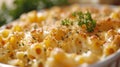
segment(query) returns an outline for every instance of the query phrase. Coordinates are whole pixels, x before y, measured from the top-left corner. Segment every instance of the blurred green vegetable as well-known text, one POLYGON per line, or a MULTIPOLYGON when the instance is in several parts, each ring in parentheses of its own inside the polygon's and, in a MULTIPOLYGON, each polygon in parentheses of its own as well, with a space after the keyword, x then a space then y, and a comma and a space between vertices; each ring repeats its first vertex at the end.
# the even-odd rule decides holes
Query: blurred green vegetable
POLYGON ((5 3, 3 3, 1 8, 0 15, 0 26, 11 21, 16 19, 20 17, 19 16, 23 13, 30 12, 28 11, 35 10, 39 10, 45 8, 49 8, 56 5, 58 6, 67 5, 69 4, 68 0, 14 0, 13 5, 16 6, 12 8, 8 8, 5 3))
POLYGON ((1 26, 6 23, 6 18, 4 13, 6 12, 2 12, 7 8, 6 7, 5 3, 3 3, 1 8, 3 11, 0 11, 0 26, 1 26))

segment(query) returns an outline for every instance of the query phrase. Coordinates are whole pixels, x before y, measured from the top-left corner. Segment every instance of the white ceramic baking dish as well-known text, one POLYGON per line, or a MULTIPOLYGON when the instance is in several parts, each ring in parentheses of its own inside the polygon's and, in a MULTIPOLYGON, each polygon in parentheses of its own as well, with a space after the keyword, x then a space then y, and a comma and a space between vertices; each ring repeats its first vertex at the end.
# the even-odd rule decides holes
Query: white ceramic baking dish
MULTIPOLYGON (((99 61, 93 64, 87 65, 89 64, 84 64, 81 66, 78 67, 120 67, 120 48, 118 51, 111 55, 102 60, 99 61)), ((99 7, 100 10, 102 6, 103 5, 94 5, 86 4, 88 5, 82 4, 84 5, 79 5, 83 7, 86 6, 88 6, 99 7)), ((0 63, 0 67, 16 67, 14 66, 13 66, 5 64, 0 63)), ((108 6, 112 8, 110 9, 117 9, 115 8, 119 6, 117 6, 108 6)), ((3 25, 3 27, 4 27, 4 26, 3 25)))

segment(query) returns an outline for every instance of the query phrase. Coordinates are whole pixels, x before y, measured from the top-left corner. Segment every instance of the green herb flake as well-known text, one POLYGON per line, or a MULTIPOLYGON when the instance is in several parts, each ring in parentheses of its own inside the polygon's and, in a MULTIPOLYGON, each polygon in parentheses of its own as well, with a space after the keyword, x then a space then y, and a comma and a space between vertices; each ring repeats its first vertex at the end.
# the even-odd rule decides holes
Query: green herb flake
POLYGON ((22 47, 23 46, 26 44, 22 43, 22 47))
POLYGON ((71 19, 65 19, 63 20, 62 21, 62 25, 68 26, 73 25, 73 22, 69 20, 71 19))
POLYGON ((22 42, 23 43, 19 44, 19 46, 23 46, 26 45, 22 42))
POLYGON ((84 13, 80 11, 81 12, 74 12, 72 15, 77 18, 78 25, 80 26, 85 25, 86 26, 86 30, 89 32, 95 31, 94 30, 94 29, 96 26, 96 21, 92 19, 91 14, 91 13, 87 11, 88 12, 84 13))

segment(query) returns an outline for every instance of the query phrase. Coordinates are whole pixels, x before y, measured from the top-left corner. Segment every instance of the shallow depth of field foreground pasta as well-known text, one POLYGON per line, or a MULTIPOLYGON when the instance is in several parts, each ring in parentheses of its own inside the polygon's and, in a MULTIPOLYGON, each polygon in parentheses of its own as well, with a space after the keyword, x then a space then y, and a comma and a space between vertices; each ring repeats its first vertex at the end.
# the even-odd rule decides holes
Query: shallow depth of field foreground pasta
POLYGON ((21 15, 19 19, 16 20, 11 23, 5 25, 0 28, 0 63, 2 63, 15 66, 24 67, 78 67, 84 64, 93 64, 100 61, 113 54, 120 48, 120 8, 116 7, 115 10, 108 6, 93 6, 84 6, 75 4, 73 5, 61 7, 54 7, 40 11, 31 11, 27 13, 21 15))

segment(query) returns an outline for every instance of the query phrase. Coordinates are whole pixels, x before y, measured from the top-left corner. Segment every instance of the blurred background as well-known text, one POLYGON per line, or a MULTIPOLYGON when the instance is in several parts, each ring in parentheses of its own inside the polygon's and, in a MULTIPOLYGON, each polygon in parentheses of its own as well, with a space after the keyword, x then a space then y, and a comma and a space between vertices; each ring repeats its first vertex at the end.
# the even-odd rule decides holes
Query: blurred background
POLYGON ((104 4, 111 5, 115 5, 119 6, 120 4, 120 0, 0 0, 0 26, 1 26, 14 20, 18 18, 19 18, 19 17, 22 13, 26 13, 32 10, 38 10, 38 11, 45 8, 49 8, 53 6, 60 6, 69 5, 74 3, 87 4, 104 4))

